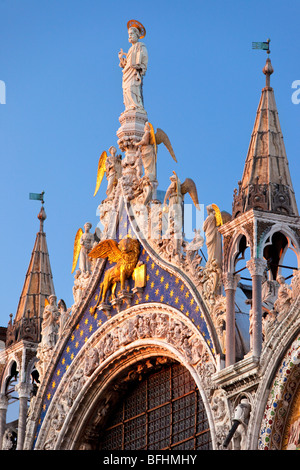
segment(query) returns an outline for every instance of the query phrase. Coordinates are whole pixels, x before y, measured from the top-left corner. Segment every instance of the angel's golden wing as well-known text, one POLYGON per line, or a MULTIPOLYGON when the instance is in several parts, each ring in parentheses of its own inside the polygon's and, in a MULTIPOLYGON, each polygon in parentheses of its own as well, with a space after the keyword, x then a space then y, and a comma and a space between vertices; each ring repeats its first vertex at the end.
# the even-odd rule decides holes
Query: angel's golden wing
POLYGON ((189 194, 194 204, 197 209, 201 209, 199 207, 198 195, 196 186, 194 181, 190 178, 186 178, 184 182, 181 185, 181 191, 182 195, 185 195, 187 193, 189 194))
POLYGON ((158 128, 155 135, 156 144, 158 145, 162 143, 165 145, 172 157, 175 162, 177 162, 177 160, 173 149, 170 141, 167 135, 162 129, 158 128))
POLYGON ((157 155, 157 146, 155 132, 153 126, 150 122, 148 122, 150 130, 150 144, 153 145, 154 145, 155 151, 155 155, 157 155))
POLYGON ((75 236, 73 252, 73 260, 72 269, 71 273, 73 273, 77 264, 78 259, 81 247, 80 244, 80 240, 83 233, 83 229, 79 228, 75 236))
POLYGON ((212 204, 212 206, 215 212, 216 221, 216 225, 219 226, 223 225, 222 215, 220 210, 218 206, 216 204, 212 204))
POLYGON ((107 258, 111 262, 115 262, 119 261, 122 257, 121 251, 118 247, 118 243, 115 240, 109 239, 101 241, 89 252, 89 257, 94 259, 99 258, 107 258))
POLYGON ((96 185, 94 193, 94 195, 95 197, 100 187, 105 171, 105 163, 107 158, 107 154, 106 151, 103 151, 99 159, 98 163, 97 174, 96 185))
POLYGON ((45 307, 49 305, 49 302, 47 298, 45 298, 44 308, 45 307))

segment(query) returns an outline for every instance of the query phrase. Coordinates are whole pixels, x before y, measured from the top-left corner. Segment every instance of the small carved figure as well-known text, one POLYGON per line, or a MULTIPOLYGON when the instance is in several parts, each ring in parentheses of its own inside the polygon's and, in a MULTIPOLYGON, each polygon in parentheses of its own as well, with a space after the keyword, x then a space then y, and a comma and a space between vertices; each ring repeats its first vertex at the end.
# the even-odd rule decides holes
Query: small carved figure
POLYGON ((222 242, 221 235, 218 230, 218 226, 219 224, 216 217, 216 213, 215 209, 212 204, 206 207, 208 215, 203 225, 203 229, 205 233, 206 239, 207 254, 208 256, 207 263, 210 263, 214 258, 220 268, 222 265, 222 242))
POLYGON ((2 450, 14 450, 16 449, 17 439, 17 433, 15 429, 11 427, 8 427, 5 431, 3 437, 2 446, 2 450))
POLYGON ((269 312, 273 309, 274 305, 275 302, 277 298, 279 285, 278 281, 270 279, 268 279, 267 272, 267 270, 265 270, 263 275, 262 284, 262 305, 264 310, 268 312, 269 312))
POLYGON ((112 222, 112 220, 114 220, 113 214, 115 213, 113 206, 112 200, 107 198, 107 199, 103 200, 101 204, 99 205, 97 209, 97 213, 99 216, 101 224, 104 226, 102 237, 98 239, 100 240, 105 239, 110 230, 110 226, 112 222))
POLYGON ((90 233, 90 228, 91 230, 92 224, 88 222, 84 224, 84 232, 80 227, 78 230, 75 237, 74 244, 73 258, 72 273, 73 273, 77 264, 78 259, 79 257, 79 268, 82 274, 86 272, 91 272, 91 263, 88 255, 94 245, 95 241, 99 241, 99 240, 95 231, 95 234, 90 233))
POLYGON ((72 379, 71 383, 69 385, 67 394, 66 398, 68 406, 71 407, 78 394, 81 390, 85 382, 84 373, 83 369, 79 369, 75 374, 72 379))
POLYGON ((56 296, 52 294, 49 298, 49 302, 46 306, 43 313, 42 328, 41 335, 42 333, 42 337, 41 346, 48 348, 52 348, 56 345, 58 335, 59 327, 59 311, 56 302, 56 296))
POLYGON ((217 390, 214 393, 214 395, 211 400, 213 413, 214 413, 214 417, 216 425, 216 434, 218 447, 221 451, 222 445, 228 433, 229 429, 227 416, 226 403, 226 399, 221 392, 217 390))
POLYGON ((202 283, 203 293, 204 298, 214 301, 220 289, 220 284, 222 272, 221 268, 214 257, 210 262, 207 262, 205 267, 199 274, 200 279, 202 283))
POLYGON ((85 367, 84 372, 86 376, 90 376, 92 374, 99 364, 99 354, 97 348, 91 348, 88 352, 85 359, 85 367))
POLYGON ((182 205, 184 197, 188 192, 196 208, 199 209, 199 205, 197 189, 195 184, 193 180, 187 177, 182 184, 174 170, 173 174, 170 178, 171 182, 166 192, 163 205, 164 212, 168 211, 169 215, 168 232, 172 229, 174 231, 175 237, 179 237, 181 232, 183 223, 182 216, 182 205), (167 202, 169 199, 169 204, 167 207, 167 202))
POLYGON ((292 291, 290 287, 285 283, 285 279, 284 276, 280 275, 276 277, 279 284, 277 301, 275 301, 274 306, 275 311, 278 312, 279 316, 278 317, 278 321, 279 321, 284 318, 285 315, 289 312, 292 300, 292 291))
POLYGON ((121 168, 121 155, 116 155, 117 149, 113 146, 112 145, 109 149, 110 154, 107 158, 105 163, 106 175, 107 181, 108 181, 106 193, 109 198, 112 194, 114 189, 117 184, 119 177, 120 179, 122 169, 121 168))
POLYGON ((79 269, 80 267, 82 273, 89 272, 90 270, 90 261, 88 255, 93 246, 94 240, 95 240, 94 235, 95 234, 90 233, 90 228, 91 230, 92 224, 87 222, 84 226, 84 230, 85 230, 80 239, 81 251, 80 249, 79 269))
POLYGON ((248 424, 250 415, 251 407, 249 400, 247 398, 243 398, 237 406, 234 412, 233 421, 237 421, 239 424, 233 437, 233 446, 234 450, 246 450, 246 443, 248 424))
POLYGON ((293 276, 291 282, 292 297, 294 301, 299 295, 300 289, 300 271, 299 269, 295 269, 294 271, 293 269, 293 276))
POLYGON ((74 276, 74 284, 72 289, 73 293, 74 303, 75 305, 78 304, 81 298, 81 292, 82 294, 81 287, 81 280, 80 282, 81 270, 79 269, 77 269, 74 276))
POLYGON ((67 307, 63 299, 60 299, 58 303, 58 308, 60 312, 59 319, 59 336, 61 336, 64 330, 68 320, 70 316, 70 309, 67 309, 67 307))

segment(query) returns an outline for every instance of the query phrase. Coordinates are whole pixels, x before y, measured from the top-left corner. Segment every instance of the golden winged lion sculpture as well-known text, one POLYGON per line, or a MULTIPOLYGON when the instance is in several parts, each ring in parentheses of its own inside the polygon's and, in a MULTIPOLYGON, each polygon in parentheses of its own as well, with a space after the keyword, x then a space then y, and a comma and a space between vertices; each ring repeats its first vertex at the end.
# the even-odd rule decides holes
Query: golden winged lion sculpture
POLYGON ((117 283, 120 282, 121 286, 121 291, 125 291, 125 282, 132 274, 137 264, 140 252, 140 244, 138 240, 130 238, 124 238, 118 244, 115 240, 109 239, 101 241, 93 248, 89 254, 89 258, 108 258, 109 263, 110 262, 116 263, 116 265, 108 269, 105 273, 103 281, 100 286, 98 302, 94 309, 95 310, 99 303, 105 303, 107 293, 110 288, 114 299, 117 283))

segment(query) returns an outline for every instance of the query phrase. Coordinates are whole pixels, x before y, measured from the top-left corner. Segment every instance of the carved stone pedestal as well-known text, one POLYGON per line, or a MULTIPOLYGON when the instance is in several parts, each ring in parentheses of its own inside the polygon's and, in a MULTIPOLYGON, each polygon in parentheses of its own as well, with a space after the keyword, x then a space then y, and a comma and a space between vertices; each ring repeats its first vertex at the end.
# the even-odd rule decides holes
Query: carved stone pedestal
POLYGON ((106 318, 110 318, 111 305, 105 303, 101 303, 100 305, 99 303, 98 310, 100 310, 108 317, 106 318))
POLYGON ((126 153, 130 145, 134 142, 140 141, 143 137, 145 124, 148 120, 148 117, 146 111, 143 112, 134 110, 127 110, 121 114, 119 119, 121 126, 117 131, 117 135, 119 139, 118 144, 121 150, 126 153))
POLYGON ((120 300, 122 302, 127 304, 127 307, 129 307, 131 306, 131 302, 133 297, 133 294, 127 291, 120 291, 118 295, 118 300, 120 300))

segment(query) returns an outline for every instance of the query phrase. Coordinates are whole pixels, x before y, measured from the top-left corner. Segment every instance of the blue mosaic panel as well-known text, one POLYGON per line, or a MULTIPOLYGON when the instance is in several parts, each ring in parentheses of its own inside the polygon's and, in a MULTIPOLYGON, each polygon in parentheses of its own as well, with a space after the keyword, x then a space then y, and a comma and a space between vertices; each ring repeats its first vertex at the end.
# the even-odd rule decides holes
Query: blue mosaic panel
MULTIPOLYGON (((186 316, 191 320, 202 335, 214 354, 213 343, 203 315, 189 287, 184 283, 174 274, 168 272, 157 264, 153 258, 142 247, 139 260, 147 266, 147 282, 140 298, 135 294, 132 299, 131 305, 136 305, 155 302, 159 304, 166 304, 176 309, 186 316)), ((37 433, 38 434, 41 424, 46 414, 52 399, 59 384, 66 371, 76 357, 78 353, 91 336, 107 319, 112 317, 121 311, 127 308, 126 302, 117 310, 117 306, 112 306, 109 314, 97 309, 93 315, 93 308, 96 304, 98 299, 101 283, 105 274, 106 269, 111 267, 110 263, 107 261, 98 286, 83 315, 72 332, 64 350, 61 355, 54 372, 48 384, 45 395, 37 433)), ((121 239, 128 236, 135 238, 134 234, 126 213, 120 219, 119 225, 116 236, 117 240, 121 239)), ((134 286, 134 281, 130 279, 127 286, 129 292, 134 286)), ((119 285, 116 290, 117 297, 119 285)))

